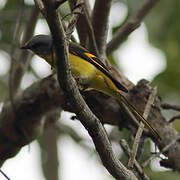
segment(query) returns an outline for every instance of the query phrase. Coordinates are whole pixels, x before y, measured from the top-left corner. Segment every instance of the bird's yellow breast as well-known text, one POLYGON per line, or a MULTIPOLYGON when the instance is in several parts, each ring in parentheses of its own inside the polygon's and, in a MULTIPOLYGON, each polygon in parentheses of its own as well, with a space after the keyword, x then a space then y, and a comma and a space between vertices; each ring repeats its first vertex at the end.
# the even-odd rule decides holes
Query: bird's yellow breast
MULTIPOLYGON (((95 75, 96 73, 96 67, 94 66, 90 63, 80 57, 74 55, 70 53, 69 52, 69 56, 71 71, 74 78, 79 78, 81 80, 81 84, 87 85, 88 86, 95 75)), ((44 59, 53 67, 56 68, 56 57, 54 54, 55 60, 55 61, 53 64, 52 57, 53 56, 40 56, 44 59)))
POLYGON ((96 69, 94 66, 95 65, 93 65, 85 60, 84 60, 81 58, 70 53, 69 56, 70 64, 72 73, 74 77, 79 77, 83 78, 90 79, 95 75, 96 69))

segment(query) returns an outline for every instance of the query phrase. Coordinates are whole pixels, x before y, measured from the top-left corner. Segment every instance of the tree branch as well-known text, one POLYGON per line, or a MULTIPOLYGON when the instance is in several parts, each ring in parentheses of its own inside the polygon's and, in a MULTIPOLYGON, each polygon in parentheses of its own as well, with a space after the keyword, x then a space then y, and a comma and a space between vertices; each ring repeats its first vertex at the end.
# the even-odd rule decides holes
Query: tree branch
POLYGON ((39 146, 40 146, 41 158, 41 164, 44 176, 45 176, 46 180, 59 180, 59 166, 58 147, 58 140, 59 134, 55 129, 53 125, 57 122, 60 116, 61 111, 59 109, 55 109, 48 113, 45 118, 46 118, 45 122, 47 122, 44 124, 47 124, 43 133, 38 140, 39 146), (47 127, 48 124, 48 129, 47 127))
POLYGON ((145 0, 137 10, 135 13, 134 13, 128 18, 126 23, 116 32, 112 39, 107 45, 107 47, 106 52, 108 56, 121 45, 123 41, 127 39, 127 38, 130 34, 131 33, 138 27, 143 19, 156 4, 159 0, 145 0))
POLYGON ((60 102, 64 102, 63 98, 64 99, 60 90, 58 87, 58 84, 55 78, 49 77, 34 84, 30 87, 25 90, 20 96, 16 97, 14 104, 16 108, 16 115, 12 109, 9 101, 4 106, 2 111, 0 115, 0 167, 6 159, 15 156, 22 147, 30 142, 36 138, 40 135, 43 129, 43 123, 44 119, 42 118, 45 114, 53 109, 55 109, 61 105, 64 106, 60 102), (25 133, 22 133, 21 129, 23 129, 25 133))
MULTIPOLYGON (((91 13, 88 0, 84 0, 83 9, 83 13, 79 18, 77 22, 77 29, 80 40, 80 44, 87 49, 98 57, 100 57, 100 55, 97 46, 94 32, 90 17, 91 13), (89 44, 91 44, 90 48, 89 46, 88 43, 89 44), (88 42, 89 40, 89 43, 88 42)), ((69 0, 71 8, 72 10, 75 6, 75 1, 73 0, 69 0)))
MULTIPOLYGON (((105 57, 106 44, 108 28, 108 23, 110 11, 111 5, 112 0, 96 0, 95 3, 92 15, 92 24, 94 32, 97 45, 100 55, 105 57)), ((90 48, 90 50, 92 46, 91 44, 90 48)))
POLYGON ((87 130, 92 138, 96 148, 104 165, 107 169, 115 178, 120 179, 136 179, 133 173, 125 168, 118 160, 113 153, 111 145, 107 137, 107 135, 102 125, 86 104, 79 92, 75 81, 72 77, 68 61, 67 49, 65 40, 65 33, 61 21, 60 22, 56 12, 53 8, 53 3, 49 0, 44 1, 44 10, 46 13, 46 19, 52 34, 53 39, 55 39, 54 43, 57 60, 58 79, 59 83, 62 88, 65 95, 71 104, 74 109, 76 114, 81 122, 87 130))
MULTIPOLYGON (((134 168, 132 169, 136 171, 141 178, 143 180, 149 180, 149 178, 143 171, 143 170, 137 161, 135 159, 134 164, 132 168, 134 168)), ((120 144, 127 157, 130 158, 131 154, 131 151, 128 144, 127 143, 124 139, 121 139, 120 142, 120 144)))
MULTIPOLYGON (((131 168, 132 168, 135 161, 136 155, 140 141, 140 139, 142 135, 144 127, 144 126, 143 122, 140 122, 140 124, 134 140, 133 147, 132 149, 130 158, 128 162, 128 167, 131 168)), ((144 118, 147 119, 150 112, 150 110, 155 98, 157 95, 157 88, 153 88, 152 93, 150 95, 145 108, 143 115, 144 118)))
MULTIPOLYGON (((3 110, 0 115, 0 165, 2 165, 5 160, 11 157, 15 156, 22 147, 38 137, 43 129, 42 122, 42 117, 47 113, 52 110, 57 108, 62 107, 63 110, 75 113, 74 109, 66 101, 55 77, 51 76, 35 83, 25 90, 23 92, 20 96, 15 99, 15 104, 17 111, 18 117, 14 114, 12 110, 9 101, 4 105, 3 110), (26 137, 17 130, 22 127, 26 133, 26 137)), ((121 108, 118 102, 112 98, 106 96, 101 93, 93 91, 85 92, 84 91, 83 95, 88 105, 91 109, 101 121, 103 124, 106 123, 117 126, 121 125, 121 128, 128 128, 135 135, 136 130, 129 119, 127 119, 128 115, 121 113, 121 108)), ((157 96, 155 102, 151 109, 148 120, 151 124, 158 132, 162 138, 162 142, 157 142, 153 139, 156 143, 160 150, 173 141, 177 134, 177 133, 165 120, 161 113, 160 106, 160 102, 157 96)), ((146 102, 146 98, 148 97, 150 92, 148 89, 147 85, 141 82, 136 86, 129 92, 129 96, 127 97, 131 103, 137 105, 137 110, 141 112, 146 102)), ((180 171, 179 156, 180 158, 180 144, 177 140, 165 154, 169 161, 174 165, 171 167, 175 170, 180 171)), ((150 135, 149 133, 145 135, 150 135)))
MULTIPOLYGON (((9 101, 4 105, 3 110, 0 115, 0 166, 8 158, 13 157, 20 149, 24 145, 29 143, 39 135, 41 129, 43 128, 41 124, 42 118, 46 113, 53 109, 57 108, 61 106, 64 109, 72 112, 75 110, 69 105, 71 104, 66 102, 62 92, 59 88, 56 80, 52 77, 48 77, 39 82, 35 83, 30 87, 24 91, 15 100, 15 105, 17 109, 18 116, 15 116, 10 106, 9 101), (19 130, 22 126, 27 136, 25 137, 19 130)), ((135 132, 135 128, 126 117, 127 116, 120 112, 120 108, 117 102, 113 98, 105 96, 100 93, 93 91, 89 92, 83 92, 85 98, 92 110, 99 118, 103 123, 109 123, 115 125, 121 124, 121 128, 126 127, 130 128, 132 132, 135 132), (121 117, 125 115, 125 118, 121 117), (122 119, 124 120, 122 123, 122 119)), ((176 137, 177 133, 170 125, 166 123, 165 119, 162 115, 160 109, 160 102, 157 96, 151 111, 149 120, 154 128, 157 129, 161 137, 163 137, 162 141, 157 143, 159 149, 161 149, 171 142, 176 137)), ((143 109, 149 95, 148 87, 139 82, 139 85, 133 88, 129 93, 128 98, 132 104, 136 104, 139 111, 143 109)), ((168 151, 164 153, 173 166, 170 167, 176 170, 180 171, 180 158, 180 144, 177 140, 168 151)), ((79 114, 83 113, 84 107, 81 106, 79 114)), ((94 130, 93 128, 88 131, 92 134, 96 132, 90 132, 94 130)), ((97 138, 101 138, 98 131, 98 134, 93 135, 99 135, 97 138)), ((82 119, 83 116, 77 116, 82 119)), ((96 121, 97 125, 100 121, 96 121)), ((95 120, 94 116, 92 119, 95 120)), ((157 141, 153 139, 155 142, 157 141)))
MULTIPOLYGON (((13 59, 12 65, 13 63, 12 71, 12 75, 10 71, 10 84, 12 84, 13 94, 15 94, 17 92, 21 82, 23 76, 28 66, 30 59, 31 58, 28 58, 29 53, 25 51, 22 51, 19 56, 18 61, 17 59, 15 64, 13 59)), ((39 10, 35 7, 34 7, 31 12, 31 17, 30 15, 29 20, 24 33, 22 43, 24 43, 26 42, 32 37, 34 30, 39 14, 39 10)))
POLYGON ((83 5, 82 0, 77 0, 75 7, 75 9, 73 11, 73 15, 70 21, 66 30, 66 37, 69 41, 71 34, 72 34, 74 30, 80 15, 81 14, 83 9, 83 5), (78 6, 80 7, 77 7, 78 6))
POLYGON ((180 106, 176 105, 173 105, 165 103, 161 105, 162 108, 167 110, 171 109, 169 110, 173 110, 180 111, 180 106))

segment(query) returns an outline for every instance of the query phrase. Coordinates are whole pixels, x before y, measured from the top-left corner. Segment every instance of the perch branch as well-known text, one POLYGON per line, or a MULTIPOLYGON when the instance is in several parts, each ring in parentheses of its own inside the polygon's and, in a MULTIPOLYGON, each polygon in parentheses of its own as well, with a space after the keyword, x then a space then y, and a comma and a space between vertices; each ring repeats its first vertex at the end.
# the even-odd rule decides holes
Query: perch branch
POLYGON ((53 8, 52 1, 48 0, 43 0, 46 13, 46 19, 48 23, 53 39, 57 39, 54 42, 55 50, 57 58, 58 81, 63 90, 65 96, 69 101, 75 110, 77 116, 81 122, 87 130, 92 138, 96 148, 104 165, 107 169, 115 178, 120 179, 137 179, 133 173, 124 167, 121 163, 115 156, 112 150, 112 148, 104 128, 97 117, 92 113, 80 94, 77 87, 76 83, 71 74, 69 65, 68 60, 67 44, 65 40, 65 33, 63 29, 63 26, 56 12, 53 8))
MULTIPOLYGON (((141 121, 140 124, 134 140, 133 147, 132 149, 130 158, 128 163, 128 167, 131 168, 132 168, 135 161, 136 155, 138 148, 138 144, 139 146, 141 136, 143 132, 144 125, 141 121)), ((153 88, 152 93, 150 95, 146 105, 145 108, 143 115, 144 118, 147 119, 150 112, 151 107, 154 102, 156 94, 157 94, 157 88, 153 88)))

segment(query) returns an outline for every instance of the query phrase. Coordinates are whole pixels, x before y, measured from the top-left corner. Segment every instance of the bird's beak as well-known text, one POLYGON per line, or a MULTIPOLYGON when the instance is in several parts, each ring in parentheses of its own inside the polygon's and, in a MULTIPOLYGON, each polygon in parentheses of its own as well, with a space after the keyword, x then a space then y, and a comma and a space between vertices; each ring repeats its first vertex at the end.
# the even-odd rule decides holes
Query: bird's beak
POLYGON ((21 49, 29 49, 28 45, 24 45, 19 48, 21 49))

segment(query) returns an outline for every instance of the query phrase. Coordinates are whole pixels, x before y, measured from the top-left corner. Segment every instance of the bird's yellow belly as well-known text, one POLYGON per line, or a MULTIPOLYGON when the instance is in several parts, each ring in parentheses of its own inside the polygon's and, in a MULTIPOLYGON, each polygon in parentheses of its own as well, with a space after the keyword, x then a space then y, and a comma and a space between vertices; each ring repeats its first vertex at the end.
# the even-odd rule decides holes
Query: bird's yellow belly
MULTIPOLYGON (((83 86, 81 87, 84 88, 83 85, 88 89, 90 89, 93 87, 89 87, 94 76, 95 76, 96 72, 96 67, 95 67, 90 63, 83 59, 70 53, 69 56, 71 71, 73 76, 77 81, 78 84, 83 86)), ((52 61, 52 56, 42 56, 49 64, 55 68, 56 68, 56 63, 53 64, 52 61)), ((55 58, 55 55, 54 56, 55 58)))
POLYGON ((69 57, 71 69, 72 73, 75 78, 79 78, 86 79, 90 81, 95 74, 95 71, 96 69, 93 65, 86 61, 81 59, 80 57, 70 54, 69 53, 69 57))

